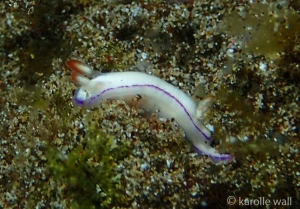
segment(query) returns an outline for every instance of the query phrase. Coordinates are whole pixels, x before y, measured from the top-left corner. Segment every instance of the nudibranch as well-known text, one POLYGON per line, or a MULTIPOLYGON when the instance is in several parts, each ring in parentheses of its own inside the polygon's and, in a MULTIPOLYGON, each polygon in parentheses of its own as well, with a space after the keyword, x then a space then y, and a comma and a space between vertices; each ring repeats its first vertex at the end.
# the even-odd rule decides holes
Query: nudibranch
POLYGON ((212 142, 211 133, 198 118, 197 106, 192 98, 178 88, 155 76, 140 72, 115 72, 99 74, 83 63, 77 60, 70 60, 65 64, 73 70, 72 75, 72 80, 80 86, 75 93, 73 102, 77 106, 90 108, 99 105, 103 100, 110 99, 118 99, 130 103, 137 95, 142 98, 137 103, 139 107, 147 111, 157 111, 158 117, 169 118, 169 119, 174 118, 180 127, 184 130, 187 140, 190 141, 199 154, 208 156, 216 162, 228 162, 234 158, 228 154, 221 154, 209 144, 212 142))

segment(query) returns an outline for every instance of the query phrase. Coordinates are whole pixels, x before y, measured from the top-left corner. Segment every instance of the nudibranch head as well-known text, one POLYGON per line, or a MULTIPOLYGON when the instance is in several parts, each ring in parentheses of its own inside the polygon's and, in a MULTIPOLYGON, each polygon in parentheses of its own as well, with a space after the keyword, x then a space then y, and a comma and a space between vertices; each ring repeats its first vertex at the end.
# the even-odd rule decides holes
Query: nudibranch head
POLYGON ((88 98, 87 92, 85 91, 81 88, 78 88, 76 92, 73 99, 73 103, 77 106, 83 107, 87 102, 88 98))
POLYGON ((94 72, 90 67, 83 63, 77 60, 70 60, 66 62, 67 66, 72 70, 72 80, 77 84, 81 85, 81 87, 75 93, 73 101, 75 105, 80 106, 84 106, 93 94, 95 90, 94 90, 93 86, 95 86, 95 81, 92 80, 87 77, 93 77, 94 72))

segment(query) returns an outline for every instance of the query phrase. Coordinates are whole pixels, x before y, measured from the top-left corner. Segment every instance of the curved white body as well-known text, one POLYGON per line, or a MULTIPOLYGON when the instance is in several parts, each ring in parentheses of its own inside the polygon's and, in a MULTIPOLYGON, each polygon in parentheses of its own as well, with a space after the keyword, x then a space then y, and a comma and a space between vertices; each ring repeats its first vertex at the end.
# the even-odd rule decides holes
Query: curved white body
MULTIPOLYGON (((77 91, 74 97, 74 103, 79 106, 85 106, 90 107, 97 106, 102 100, 109 99, 117 99, 124 100, 129 103, 135 98, 140 97, 142 98, 136 102, 137 106, 151 112, 158 111, 158 116, 166 118, 174 118, 181 128, 185 131, 186 137, 201 154, 207 155, 216 161, 228 161, 232 159, 232 156, 225 154, 219 154, 215 149, 210 146, 211 140, 211 136, 210 131, 196 118, 196 111, 197 105, 188 95, 176 87, 155 76, 139 72, 114 72, 102 74, 90 80, 86 79, 81 82, 81 86, 77 91)), ((81 70, 88 67, 81 62, 75 61, 75 63, 67 64, 78 72, 77 68, 81 70)), ((90 73, 86 73, 86 75, 90 75, 90 73)), ((89 69, 91 73, 93 71, 89 69)))

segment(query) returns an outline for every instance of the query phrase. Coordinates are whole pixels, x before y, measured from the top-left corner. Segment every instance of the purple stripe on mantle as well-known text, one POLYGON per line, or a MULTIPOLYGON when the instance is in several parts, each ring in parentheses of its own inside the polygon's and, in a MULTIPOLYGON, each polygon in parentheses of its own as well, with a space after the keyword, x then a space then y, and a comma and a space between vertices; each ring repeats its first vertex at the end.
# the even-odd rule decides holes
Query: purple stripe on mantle
MULTIPOLYGON (((146 84, 142 85, 137 85, 125 86, 121 86, 114 88, 108 88, 104 90, 99 94, 90 98, 89 105, 95 102, 96 102, 96 100, 104 94, 110 91, 112 91, 118 89, 126 88, 139 87, 146 87, 153 88, 164 93, 165 94, 169 97, 176 101, 182 108, 189 118, 191 122, 192 122, 194 126, 206 139, 206 140, 210 141, 211 139, 211 138, 204 134, 204 133, 194 122, 191 116, 186 109, 182 103, 175 97, 168 92, 154 85, 146 84)), ((77 103, 82 104, 82 102, 81 100, 77 100, 75 99, 77 103)))

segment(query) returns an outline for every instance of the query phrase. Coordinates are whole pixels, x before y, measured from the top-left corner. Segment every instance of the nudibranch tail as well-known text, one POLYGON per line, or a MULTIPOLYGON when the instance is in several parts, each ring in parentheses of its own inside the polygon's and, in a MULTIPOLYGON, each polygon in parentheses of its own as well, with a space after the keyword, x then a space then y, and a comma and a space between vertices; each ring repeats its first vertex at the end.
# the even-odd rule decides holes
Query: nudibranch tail
POLYGON ((216 163, 227 163, 233 160, 235 158, 232 155, 228 154, 222 154, 218 153, 215 149, 209 146, 209 147, 205 145, 207 147, 202 147, 203 145, 202 146, 198 144, 194 144, 194 147, 195 149, 198 153, 203 155, 208 156, 216 163))
POLYGON ((211 159, 216 163, 226 164, 232 161, 234 158, 232 155, 228 154, 219 154, 216 156, 210 156, 211 159))

